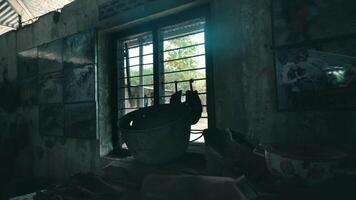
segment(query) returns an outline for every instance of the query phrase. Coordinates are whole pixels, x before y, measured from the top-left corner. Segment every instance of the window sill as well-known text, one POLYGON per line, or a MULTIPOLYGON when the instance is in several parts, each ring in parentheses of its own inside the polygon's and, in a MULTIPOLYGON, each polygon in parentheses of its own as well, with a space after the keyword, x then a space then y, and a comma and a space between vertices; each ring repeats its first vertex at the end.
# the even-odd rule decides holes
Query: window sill
POLYGON ((193 143, 189 145, 187 151, 189 153, 202 154, 204 157, 205 151, 205 143, 193 143))
MULTIPOLYGON (((191 145, 190 143, 187 149, 187 151, 185 154, 199 155, 203 157, 204 157, 205 151, 205 144, 203 143, 192 143, 191 145)), ((130 152, 126 149, 120 149, 120 151, 114 151, 103 157, 108 159, 115 160, 125 158, 131 156, 130 152)))

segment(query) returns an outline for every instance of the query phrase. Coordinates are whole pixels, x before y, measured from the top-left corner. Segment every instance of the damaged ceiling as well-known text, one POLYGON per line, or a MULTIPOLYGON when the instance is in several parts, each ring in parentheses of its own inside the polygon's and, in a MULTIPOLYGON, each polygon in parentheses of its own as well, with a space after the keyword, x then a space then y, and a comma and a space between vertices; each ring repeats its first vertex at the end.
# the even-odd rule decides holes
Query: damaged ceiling
POLYGON ((0 35, 12 30, 17 29, 19 26, 20 16, 22 22, 27 22, 31 23, 36 20, 36 18, 45 14, 52 11, 57 10, 70 3, 75 0, 0 0, 0 35))

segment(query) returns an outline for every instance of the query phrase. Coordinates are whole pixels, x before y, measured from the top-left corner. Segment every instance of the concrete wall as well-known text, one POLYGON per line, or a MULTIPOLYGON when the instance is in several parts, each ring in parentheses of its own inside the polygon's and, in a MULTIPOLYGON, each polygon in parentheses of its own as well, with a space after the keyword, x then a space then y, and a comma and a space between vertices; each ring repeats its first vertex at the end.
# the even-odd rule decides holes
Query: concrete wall
POLYGON ((216 108, 218 127, 230 127, 246 133, 251 137, 256 138, 264 142, 295 143, 348 144, 355 144, 355 112, 351 111, 323 112, 277 112, 275 73, 273 58, 272 44, 271 7, 269 0, 240 0, 238 1, 215 1, 213 8, 214 20, 214 55, 216 108))
MULTIPOLYGON (((28 107, 17 105, 17 110, 10 112, 0 109, 1 124, 4 128, 1 134, 4 141, 11 135, 15 135, 18 133, 9 128, 12 124, 16 125, 23 122, 28 128, 24 132, 25 137, 24 146, 17 152, 9 156, 16 157, 15 161, 16 171, 16 178, 34 178, 43 179, 47 181, 60 181, 78 172, 94 171, 100 168, 100 157, 112 150, 111 139, 110 113, 110 109, 107 106, 110 99, 108 92, 108 88, 110 85, 109 76, 109 71, 110 67, 107 63, 107 38, 105 33, 99 35, 98 79, 99 83, 98 102, 100 103, 99 110, 99 119, 98 124, 101 136, 99 140, 89 140, 68 138, 64 137, 42 136, 39 133, 39 106, 36 105, 28 107), (23 116, 19 121, 19 116, 23 116)), ((36 22, 17 31, 10 32, 0 37, 0 48, 1 72, 8 68, 8 79, 18 88, 16 53, 80 32, 95 28, 102 30, 127 23, 133 20, 183 5, 190 2, 186 0, 176 1, 138 1, 122 1, 124 4, 119 13, 104 20, 99 21, 98 16, 98 6, 106 2, 102 0, 96 1, 78 0, 63 8, 58 21, 54 22, 55 13, 50 13, 42 17, 36 22)), ((6 91, 2 94, 2 98, 7 95, 6 91)), ((3 85, 3 78, 1 81, 3 85)))
MULTIPOLYGON (((356 140, 352 134, 355 130, 355 112, 277 112, 275 80, 275 73, 273 63, 273 52, 265 46, 271 46, 272 42, 270 11, 270 0, 211 0, 212 28, 212 51, 214 67, 215 101, 217 126, 221 128, 230 127, 265 142, 300 143, 323 142, 321 143, 335 142, 344 143, 356 140)), ((16 113, 0 112, 1 122, 9 123, 18 112, 25 113, 33 124, 29 132, 28 149, 22 151, 22 162, 32 163, 33 169, 24 169, 23 171, 31 170, 35 177, 48 177, 55 180, 61 180, 76 172, 94 170, 100 166, 99 157, 111 149, 110 141, 111 133, 110 122, 106 121, 112 113, 104 106, 110 103, 108 88, 110 84, 109 70, 112 66, 108 62, 106 47, 110 45, 106 33, 100 31, 99 38, 98 78, 99 82, 99 108, 103 108, 99 115, 99 132, 101 139, 96 141, 38 136, 38 106, 25 111, 20 107, 16 113)), ((157 0, 123 1, 118 13, 103 20, 99 20, 98 7, 109 0, 78 0, 64 8, 57 23, 53 23, 54 12, 40 18, 37 22, 16 32, 11 32, 0 37, 0 59, 5 58, 3 62, 9 69, 10 80, 16 80, 16 52, 31 48, 93 27, 104 30, 125 24, 129 25, 130 21, 172 9, 181 10, 207 1, 187 0, 157 0)), ((6 131, 2 131, 0 135, 5 135, 6 131)))
MULTIPOLYGON (((60 181, 76 173, 94 170, 98 168, 99 148, 99 142, 95 140, 88 140, 60 137, 40 136, 38 127, 39 123, 39 105, 26 107, 24 106, 19 106, 16 112, 11 113, 1 110, 1 121, 4 126, 10 126, 7 124, 19 124, 18 120, 19 116, 24 116, 22 120, 29 128, 24 131, 27 138, 25 147, 22 147, 20 152, 12 155, 16 160, 16 171, 15 175, 11 175, 16 179, 29 178, 35 178, 47 181, 60 181)), ((55 13, 50 13, 42 17, 36 22, 19 30, 8 33, 0 37, 0 57, 6 58, 6 65, 9 70, 9 78, 14 84, 17 77, 16 52, 20 52, 73 34, 79 32, 92 28, 92 25, 96 23, 97 16, 96 1, 85 1, 85 3, 76 0, 76 2, 64 8, 57 23, 52 20, 55 13)), ((2 129, 1 136, 14 134, 10 129, 2 129)), ((1 94, 2 97, 7 94, 1 94)))

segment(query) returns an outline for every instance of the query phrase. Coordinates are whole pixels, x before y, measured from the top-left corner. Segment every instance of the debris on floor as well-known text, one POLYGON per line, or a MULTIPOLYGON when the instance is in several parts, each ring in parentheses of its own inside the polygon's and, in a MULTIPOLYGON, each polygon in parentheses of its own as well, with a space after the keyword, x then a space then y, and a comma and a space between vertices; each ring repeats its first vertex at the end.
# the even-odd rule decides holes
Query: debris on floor
POLYGON ((18 197, 11 198, 10 200, 32 200, 33 198, 36 194, 36 192, 29 194, 20 196, 18 197))
POLYGON ((253 200, 258 198, 258 193, 244 176, 243 176, 236 180, 231 178, 223 177, 201 176, 183 175, 175 176, 153 175, 149 175, 144 181, 142 186, 141 195, 142 200, 159 200, 163 199, 172 200, 215 200, 219 199, 230 200, 253 200))
POLYGON ((43 192, 37 192, 33 199, 36 200, 56 200, 60 199, 65 200, 110 200, 116 199, 125 200, 134 200, 138 199, 139 191, 132 188, 128 188, 121 185, 114 184, 107 180, 97 175, 90 173, 86 174, 78 174, 72 177, 67 183, 50 188, 43 192))

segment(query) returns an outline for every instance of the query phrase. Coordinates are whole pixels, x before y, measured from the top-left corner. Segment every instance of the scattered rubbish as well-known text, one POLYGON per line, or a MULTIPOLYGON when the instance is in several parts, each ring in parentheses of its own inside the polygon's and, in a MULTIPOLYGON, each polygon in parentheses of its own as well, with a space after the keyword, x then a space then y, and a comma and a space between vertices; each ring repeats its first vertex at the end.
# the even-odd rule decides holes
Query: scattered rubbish
POLYGON ((226 176, 236 178, 244 174, 251 180, 256 180, 260 178, 264 174, 266 170, 265 163, 264 159, 258 156, 254 155, 253 150, 253 144, 246 139, 242 133, 234 132, 229 129, 225 130, 221 130, 215 128, 205 129, 203 134, 205 139, 206 149, 207 171, 208 175, 222 176, 226 176))
POLYGON ((278 145, 260 145, 254 152, 262 157, 265 157, 267 166, 272 175, 288 183, 303 185, 318 185, 336 176, 334 170, 338 168, 342 162, 347 158, 347 154, 345 153, 329 147, 323 147, 316 145, 278 145))
POLYGON ((205 176, 179 175, 173 175, 169 176, 165 175, 149 175, 144 179, 141 191, 141 196, 142 200, 160 200, 164 199, 175 200, 215 200, 219 199, 230 200, 254 200, 258 198, 259 194, 249 181, 243 176, 237 179, 223 177, 205 176))

